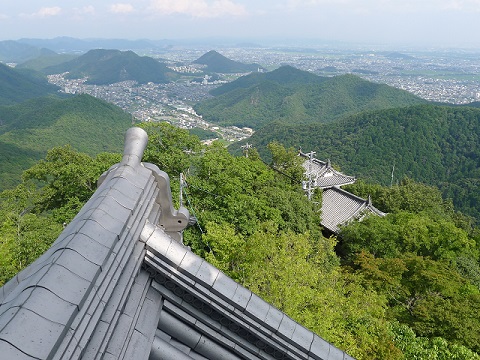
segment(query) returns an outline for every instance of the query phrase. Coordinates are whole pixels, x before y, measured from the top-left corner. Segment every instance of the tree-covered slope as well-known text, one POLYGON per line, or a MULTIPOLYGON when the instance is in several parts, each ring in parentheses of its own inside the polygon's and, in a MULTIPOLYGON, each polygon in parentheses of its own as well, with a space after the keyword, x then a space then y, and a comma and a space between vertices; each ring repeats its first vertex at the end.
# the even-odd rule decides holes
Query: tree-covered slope
POLYGON ((206 65, 208 71, 212 72, 221 73, 238 73, 255 72, 259 69, 264 69, 258 64, 246 64, 236 61, 230 59, 226 57, 214 50, 211 50, 203 55, 192 63, 206 65))
POLYGON ((24 69, 22 68, 31 69, 37 71, 42 71, 46 68, 53 66, 58 65, 76 58, 80 55, 74 54, 58 54, 48 54, 42 55, 33 59, 28 60, 16 66, 16 69, 24 69))
POLYGON ((314 150, 321 159, 329 158, 341 167, 343 171, 363 179, 387 185, 391 184, 393 171, 393 182, 409 177, 428 184, 435 184, 443 189, 445 196, 452 197, 456 206, 480 220, 480 110, 475 108, 428 105, 420 105, 409 107, 362 113, 331 124, 313 124, 301 126, 277 123, 257 131, 248 141, 258 147, 261 152, 265 145, 274 140, 308 151, 314 150))
POLYGON ((63 63, 45 68, 44 73, 51 74, 69 72, 67 77, 72 79, 79 78, 88 77, 87 83, 101 85, 114 83, 129 80, 134 80, 141 84, 149 82, 160 83, 167 83, 175 77, 174 72, 168 69, 165 64, 161 63, 150 57, 137 55, 132 51, 127 51, 96 49, 74 59, 63 63))
POLYGON ((56 53, 51 50, 45 48, 41 46, 37 46, 29 44, 22 43, 17 41, 9 40, 0 41, 0 61, 7 62, 12 62, 17 63, 24 62, 31 59, 41 56, 46 55, 52 55, 56 53))
POLYGON ((208 121, 226 125, 247 126, 257 129, 274 120, 279 120, 285 123, 327 123, 342 117, 368 110, 384 109, 424 103, 425 101, 407 92, 386 85, 373 83, 352 75, 345 75, 334 77, 321 77, 289 66, 285 66, 271 72, 263 74, 251 74, 224 85, 212 91, 214 98, 203 101, 196 105, 194 109, 208 121))
POLYGON ((35 72, 25 69, 19 70, 0 63, 0 105, 8 105, 18 103, 30 99, 45 96, 51 94, 57 93, 58 87, 53 85, 49 84, 46 78, 35 72))
POLYGON ((13 106, 0 107, 0 150, 2 155, 0 159, 0 189, 4 189, 18 182, 22 171, 44 156, 49 149, 55 146, 69 145, 78 150, 93 155, 102 151, 120 151, 125 130, 131 125, 131 116, 117 107, 87 95, 81 95, 67 99, 45 98, 37 99, 13 106))

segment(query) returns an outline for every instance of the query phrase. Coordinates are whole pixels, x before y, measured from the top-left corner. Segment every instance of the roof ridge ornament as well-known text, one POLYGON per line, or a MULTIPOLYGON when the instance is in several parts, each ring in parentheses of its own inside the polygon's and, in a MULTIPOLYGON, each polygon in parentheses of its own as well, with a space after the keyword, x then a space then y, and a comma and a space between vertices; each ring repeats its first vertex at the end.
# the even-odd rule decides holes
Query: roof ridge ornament
POLYGON ((122 161, 120 162, 120 166, 124 165, 128 165, 134 167, 140 165, 142 158, 148 142, 148 136, 145 130, 138 127, 133 127, 128 129, 125 135, 125 142, 122 161))

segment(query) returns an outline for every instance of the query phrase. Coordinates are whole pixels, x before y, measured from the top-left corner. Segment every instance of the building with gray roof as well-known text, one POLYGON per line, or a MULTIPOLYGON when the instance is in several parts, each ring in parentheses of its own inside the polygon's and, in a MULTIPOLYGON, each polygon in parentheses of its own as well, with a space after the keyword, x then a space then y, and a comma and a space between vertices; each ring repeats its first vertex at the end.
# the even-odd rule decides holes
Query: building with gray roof
POLYGON ((314 157, 315 152, 305 153, 300 151, 298 155, 306 160, 302 164, 305 171, 306 180, 303 187, 309 194, 314 188, 318 187, 322 189, 322 205, 321 209, 322 215, 321 223, 323 227, 333 234, 339 234, 341 226, 355 220, 361 220, 367 215, 385 216, 386 214, 373 206, 371 200, 370 196, 366 199, 361 198, 342 189, 341 186, 355 183, 356 178, 352 176, 346 175, 334 169, 331 164, 330 159, 326 162, 319 160, 314 157))
POLYGON ((352 358, 299 324, 227 276, 182 244, 182 231, 189 223, 189 213, 185 208, 173 209, 168 175, 152 164, 140 162, 148 139, 146 134, 141 128, 132 128, 127 133, 123 160, 101 176, 98 189, 46 253, 0 288, 0 359, 136 359, 293 359, 344 360, 352 358))
POLYGON ((372 214, 383 217, 383 216, 387 215, 372 205, 371 198, 365 199, 352 194, 350 192, 334 186, 323 190, 322 197, 322 225, 332 233, 339 234, 341 226, 355 220, 361 221, 364 217, 372 214))
POLYGON ((311 181, 311 185, 314 187, 318 187, 325 189, 334 186, 341 186, 349 184, 353 184, 356 180, 356 178, 352 176, 346 175, 334 169, 331 164, 330 159, 325 162, 313 157, 314 152, 312 153, 307 153, 299 152, 299 155, 306 160, 301 164, 305 171, 305 175, 308 180, 306 181, 311 181))

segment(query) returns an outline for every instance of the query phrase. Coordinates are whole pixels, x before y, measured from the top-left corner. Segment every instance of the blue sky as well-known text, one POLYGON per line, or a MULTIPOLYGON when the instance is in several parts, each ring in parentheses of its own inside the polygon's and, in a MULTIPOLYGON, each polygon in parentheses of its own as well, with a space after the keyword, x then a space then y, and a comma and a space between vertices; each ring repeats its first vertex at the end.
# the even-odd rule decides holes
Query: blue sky
POLYGON ((94 0, 0 0, 0 40, 15 40, 21 38, 51 38, 59 36, 70 36, 80 38, 173 39, 219 37, 250 40, 262 43, 262 39, 312 39, 358 43, 366 43, 392 45, 415 45, 439 47, 480 47, 480 0, 237 0, 138 0, 132 1, 94 0))

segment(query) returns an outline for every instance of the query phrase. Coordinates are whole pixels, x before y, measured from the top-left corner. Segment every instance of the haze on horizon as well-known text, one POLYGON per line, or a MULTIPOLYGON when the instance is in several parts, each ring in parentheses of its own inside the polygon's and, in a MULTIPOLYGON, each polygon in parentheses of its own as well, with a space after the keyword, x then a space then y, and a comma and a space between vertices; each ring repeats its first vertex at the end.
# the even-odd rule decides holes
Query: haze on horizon
POLYGON ((296 39, 385 45, 390 46, 425 46, 451 48, 480 48, 480 39, 477 35, 480 31, 480 0, 261 0, 161 0, 143 0, 116 2, 112 0, 78 0, 74 2, 55 0, 46 1, 30 0, 4 0, 0 9, 0 40, 16 40, 22 38, 52 38, 62 36, 80 38, 171 39, 228 38, 261 43, 268 39, 291 41, 296 39))

